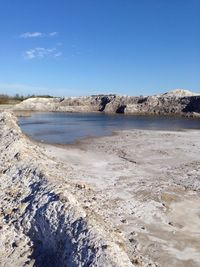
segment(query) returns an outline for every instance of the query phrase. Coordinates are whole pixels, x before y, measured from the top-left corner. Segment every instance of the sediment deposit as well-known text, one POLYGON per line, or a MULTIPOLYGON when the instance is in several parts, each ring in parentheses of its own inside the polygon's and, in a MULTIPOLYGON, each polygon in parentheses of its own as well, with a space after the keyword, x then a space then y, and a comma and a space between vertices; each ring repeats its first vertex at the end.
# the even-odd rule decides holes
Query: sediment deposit
POLYGON ((174 90, 174 91, 160 95, 150 96, 145 97, 143 96, 138 97, 130 96, 103 95, 99 95, 84 97, 77 97, 55 98, 30 98, 15 106, 13 110, 40 111, 48 111, 71 112, 95 112, 116 113, 120 113, 134 115, 177 115, 195 117, 200 117, 200 95, 184 90, 174 90))
POLYGON ((96 266, 100 267, 109 266, 157 266, 196 267, 200 265, 200 222, 199 218, 200 202, 200 146, 199 131, 183 131, 177 132, 140 130, 124 131, 111 136, 84 140, 73 146, 56 146, 34 142, 25 137, 16 123, 16 118, 9 113, 1 113, 0 118, 0 224, 0 266, 10 267, 15 266, 55 266, 96 266))
POLYGON ((131 262, 124 250, 115 242, 115 238, 108 234, 108 230, 101 225, 93 216, 89 216, 81 203, 79 203, 69 187, 79 188, 80 185, 73 184, 73 180, 69 179, 72 169, 71 164, 66 162, 65 168, 45 154, 43 149, 26 139, 22 134, 16 123, 15 118, 8 113, 2 113, 0 117, 0 213, 1 220, 0 231, 0 266, 10 267, 35 266, 46 266, 50 267, 63 266, 132 266, 131 262))

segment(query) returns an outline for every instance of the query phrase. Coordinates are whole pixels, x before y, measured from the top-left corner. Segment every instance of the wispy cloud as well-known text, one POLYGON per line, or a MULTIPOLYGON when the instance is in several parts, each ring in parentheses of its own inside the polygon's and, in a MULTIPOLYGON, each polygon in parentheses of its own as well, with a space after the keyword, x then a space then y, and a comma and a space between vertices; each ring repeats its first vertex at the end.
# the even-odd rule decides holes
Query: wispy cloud
POLYGON ((47 33, 37 32, 25 32, 19 35, 20 38, 25 38, 23 39, 32 38, 36 38, 41 37, 39 38, 44 37, 54 37, 58 35, 58 32, 54 31, 54 32, 47 33))
POLYGON ((26 38, 24 39, 29 38, 33 38, 42 37, 43 35, 43 33, 39 32, 26 32, 22 34, 20 34, 20 38, 26 38))
POLYGON ((48 58, 57 58, 61 56, 62 54, 63 53, 56 48, 47 48, 39 47, 37 48, 31 49, 26 51, 25 54, 25 58, 30 60, 36 58, 41 58, 39 59, 48 58))
POLYGON ((52 32, 48 34, 50 37, 54 37, 58 35, 58 32, 52 32))

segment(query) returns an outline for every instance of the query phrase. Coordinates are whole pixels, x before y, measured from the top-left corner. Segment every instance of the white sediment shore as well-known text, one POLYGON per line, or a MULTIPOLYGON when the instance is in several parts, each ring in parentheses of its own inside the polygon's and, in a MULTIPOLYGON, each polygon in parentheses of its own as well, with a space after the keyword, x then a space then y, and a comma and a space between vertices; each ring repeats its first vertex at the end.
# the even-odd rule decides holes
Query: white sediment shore
POLYGON ((176 132, 140 130, 124 131, 112 136, 85 140, 74 146, 56 146, 37 143, 28 139, 21 131, 16 122, 16 118, 10 113, 5 112, 0 115, 0 246, 0 266, 38 266, 73 266, 162 266, 195 267, 200 266, 200 220, 199 216, 200 208, 200 144, 199 131, 184 131, 176 132))

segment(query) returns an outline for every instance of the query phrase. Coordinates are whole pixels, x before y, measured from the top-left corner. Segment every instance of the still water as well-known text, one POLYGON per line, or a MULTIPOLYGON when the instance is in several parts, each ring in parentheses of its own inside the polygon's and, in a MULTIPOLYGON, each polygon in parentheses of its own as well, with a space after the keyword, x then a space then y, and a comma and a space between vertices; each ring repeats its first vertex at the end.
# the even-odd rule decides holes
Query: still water
POLYGON ((165 130, 200 129, 200 119, 191 119, 175 117, 142 116, 109 115, 96 113, 91 114, 69 113, 57 113, 49 112, 47 113, 32 113, 30 117, 19 117, 19 124, 23 132, 35 140, 48 143, 61 144, 71 144, 78 140, 88 137, 96 137, 100 136, 111 135, 113 131, 127 129, 142 129, 165 130))

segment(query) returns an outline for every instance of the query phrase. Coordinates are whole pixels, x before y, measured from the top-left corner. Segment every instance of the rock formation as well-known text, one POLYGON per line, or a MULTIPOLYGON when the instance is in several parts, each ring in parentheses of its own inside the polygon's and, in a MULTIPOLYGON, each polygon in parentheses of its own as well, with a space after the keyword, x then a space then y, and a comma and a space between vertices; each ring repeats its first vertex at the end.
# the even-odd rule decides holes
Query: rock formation
POLYGON ((107 95, 102 95, 83 97, 49 98, 30 98, 15 106, 14 110, 41 111, 47 111, 70 112, 94 112, 117 113, 127 114, 134 115, 176 115, 197 117, 200 116, 200 95, 193 93, 189 91, 179 89, 160 95, 143 97, 107 95))

